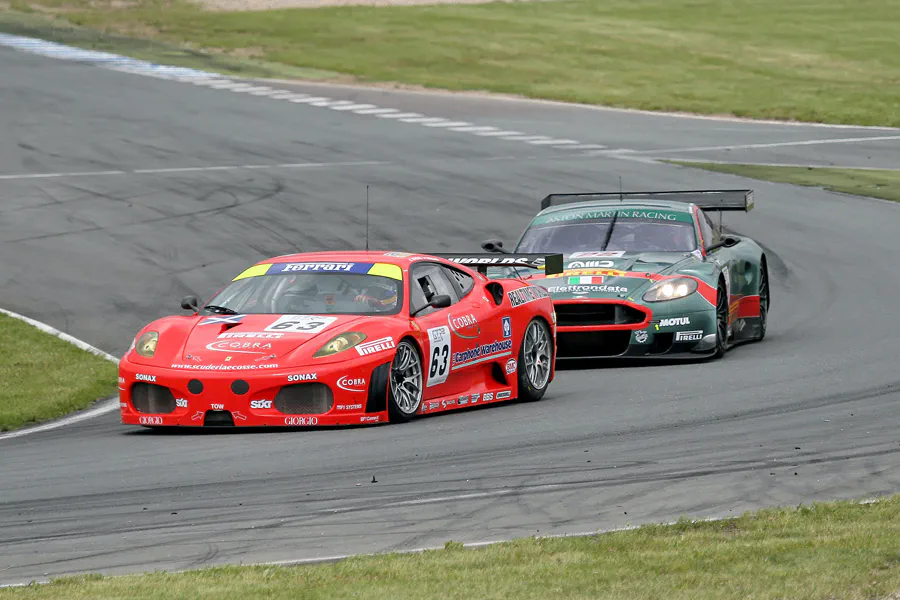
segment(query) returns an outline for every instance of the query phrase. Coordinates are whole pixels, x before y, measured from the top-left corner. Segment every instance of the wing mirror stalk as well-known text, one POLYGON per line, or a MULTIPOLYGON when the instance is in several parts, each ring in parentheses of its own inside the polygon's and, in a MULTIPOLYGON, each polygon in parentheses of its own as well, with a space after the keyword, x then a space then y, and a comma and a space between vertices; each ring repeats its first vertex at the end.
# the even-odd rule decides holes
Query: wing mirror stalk
POLYGON ((414 317, 426 309, 431 307, 438 308, 446 308, 452 305, 452 301, 450 295, 434 295, 429 303, 417 309, 410 314, 410 317, 414 317))
POLYGON ((182 298, 181 303, 181 308, 185 310, 189 310, 194 312, 198 312, 199 306, 200 301, 198 297, 191 295, 182 298))

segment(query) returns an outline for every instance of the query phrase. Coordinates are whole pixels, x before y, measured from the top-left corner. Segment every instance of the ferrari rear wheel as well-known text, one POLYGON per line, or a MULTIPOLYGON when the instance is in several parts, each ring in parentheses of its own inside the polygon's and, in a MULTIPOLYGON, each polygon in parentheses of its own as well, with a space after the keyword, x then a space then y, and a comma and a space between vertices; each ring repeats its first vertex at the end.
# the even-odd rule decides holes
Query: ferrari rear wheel
POLYGON ((404 339, 399 342, 391 367, 389 383, 389 394, 388 409, 390 422, 405 422, 411 420, 416 414, 420 407, 423 395, 423 375, 421 358, 415 346, 408 340, 404 339))
POLYGON ((759 334, 756 340, 761 340, 765 337, 767 329, 767 315, 770 302, 770 298, 768 276, 766 264, 763 262, 760 267, 759 300, 760 307, 759 326, 759 334))
POLYGON ((548 326, 543 320, 536 318, 529 323, 526 329, 520 349, 518 363, 518 398, 523 401, 537 401, 543 397, 549 384, 554 348, 551 334, 548 326))
POLYGON ((727 292, 724 286, 720 285, 717 291, 716 318, 716 345, 713 357, 717 359, 721 358, 727 353, 728 335, 728 326, 729 306, 727 292))

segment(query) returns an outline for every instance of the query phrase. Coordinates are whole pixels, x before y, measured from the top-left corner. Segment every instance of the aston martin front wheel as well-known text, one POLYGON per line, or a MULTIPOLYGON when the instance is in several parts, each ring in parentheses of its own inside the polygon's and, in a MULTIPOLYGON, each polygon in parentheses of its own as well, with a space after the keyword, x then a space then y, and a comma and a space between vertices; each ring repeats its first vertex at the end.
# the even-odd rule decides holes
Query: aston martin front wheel
POLYGON ((389 418, 391 422, 405 422, 411 420, 417 413, 421 404, 423 395, 423 374, 421 358, 415 346, 408 340, 404 339, 398 344, 394 359, 391 365, 389 380, 389 391, 388 406, 389 418))
POLYGON ((554 349, 552 336, 549 327, 542 319, 533 318, 527 326, 520 349, 518 363, 518 398, 523 401, 537 401, 543 397, 549 384, 551 374, 554 349))
POLYGON ((718 359, 722 358, 726 354, 728 347, 728 327, 729 305, 726 288, 721 284, 717 291, 716 316, 716 343, 715 352, 713 358, 718 359))

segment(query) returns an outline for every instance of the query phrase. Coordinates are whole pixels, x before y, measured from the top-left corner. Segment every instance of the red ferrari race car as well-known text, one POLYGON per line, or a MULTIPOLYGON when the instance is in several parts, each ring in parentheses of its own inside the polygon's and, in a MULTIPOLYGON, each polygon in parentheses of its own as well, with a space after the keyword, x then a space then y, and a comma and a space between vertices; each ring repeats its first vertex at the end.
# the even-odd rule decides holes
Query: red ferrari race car
MULTIPOLYGON (((186 297, 181 304, 191 315, 163 317, 141 329, 119 366, 120 409, 123 423, 146 426, 314 426, 406 421, 417 415, 506 400, 539 400, 555 375, 555 314, 547 291, 517 279, 488 280, 483 273, 439 256, 391 252, 333 252, 297 254, 272 258, 244 270, 200 308, 197 297, 186 297)), ((472 260, 562 270, 562 255, 465 255, 472 260)))

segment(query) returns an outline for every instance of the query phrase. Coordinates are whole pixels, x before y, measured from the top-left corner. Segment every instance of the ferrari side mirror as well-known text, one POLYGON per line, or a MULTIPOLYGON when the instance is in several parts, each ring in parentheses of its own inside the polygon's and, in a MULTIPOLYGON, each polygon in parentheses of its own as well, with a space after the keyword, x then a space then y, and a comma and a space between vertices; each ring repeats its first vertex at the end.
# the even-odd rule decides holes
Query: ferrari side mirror
POLYGON ((182 298, 181 303, 181 308, 185 310, 189 310, 197 313, 200 301, 196 296, 190 295, 182 298))
POLYGON ((445 308, 451 306, 452 300, 449 295, 434 295, 429 303, 411 312, 410 316, 414 317, 421 312, 430 307, 439 308, 445 308))

